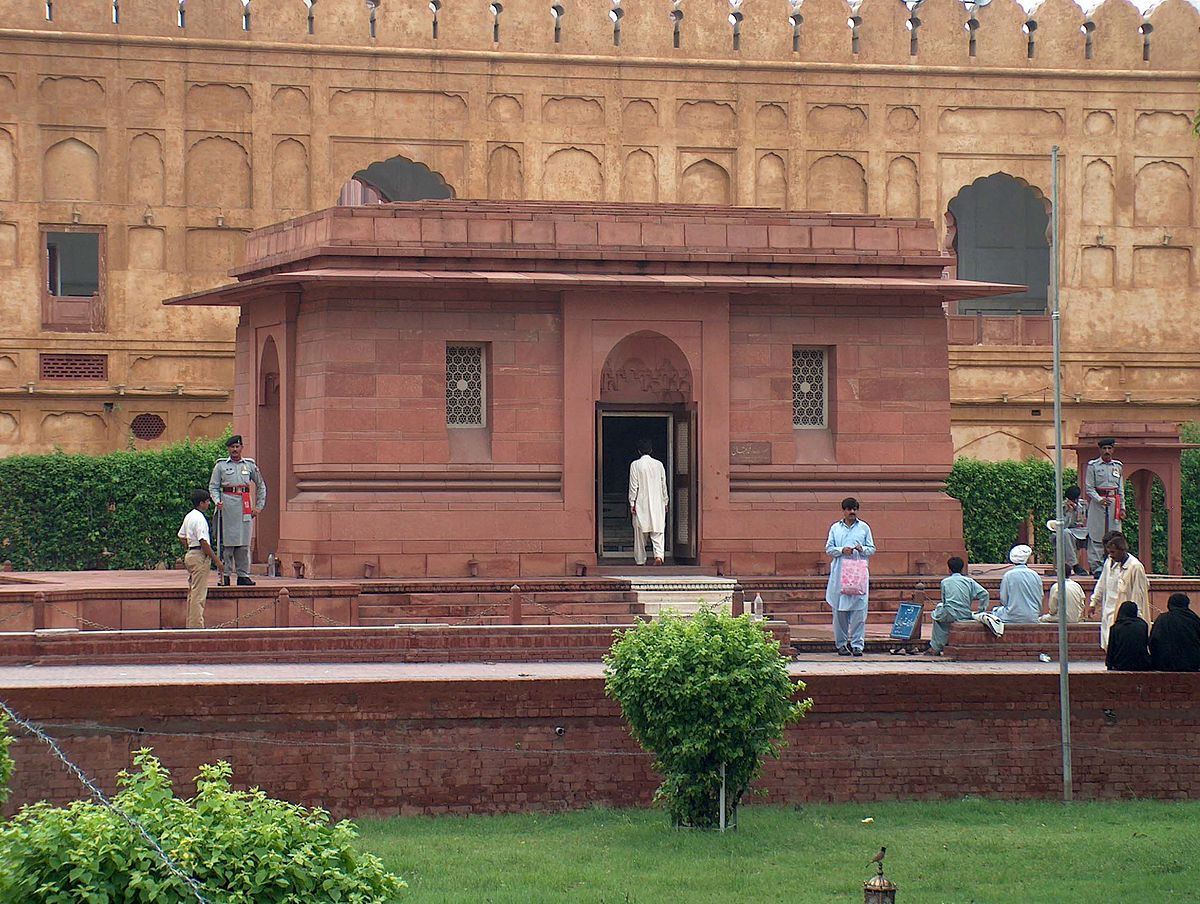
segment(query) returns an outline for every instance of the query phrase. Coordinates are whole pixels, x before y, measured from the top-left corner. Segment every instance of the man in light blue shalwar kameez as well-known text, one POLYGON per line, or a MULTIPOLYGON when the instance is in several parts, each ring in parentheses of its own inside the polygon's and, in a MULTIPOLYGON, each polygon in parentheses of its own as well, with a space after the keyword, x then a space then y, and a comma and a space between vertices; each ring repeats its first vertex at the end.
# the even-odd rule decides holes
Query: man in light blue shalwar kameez
POLYGON ((858 519, 859 502, 852 497, 842 500, 843 518, 830 526, 825 552, 832 557, 826 599, 833 612, 833 629, 838 654, 845 656, 862 656, 865 643, 865 628, 868 605, 868 593, 849 595, 841 593, 842 562, 846 558, 869 558, 876 550, 869 524, 858 519))

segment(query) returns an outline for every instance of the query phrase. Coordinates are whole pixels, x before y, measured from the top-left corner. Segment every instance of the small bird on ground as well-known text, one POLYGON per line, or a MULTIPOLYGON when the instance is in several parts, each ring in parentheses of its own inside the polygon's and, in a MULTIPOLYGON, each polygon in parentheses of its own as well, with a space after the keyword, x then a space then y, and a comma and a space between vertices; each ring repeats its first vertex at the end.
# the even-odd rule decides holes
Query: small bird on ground
POLYGON ((886 854, 886 847, 881 847, 878 853, 874 856, 870 862, 872 864, 878 864, 881 871, 882 869, 882 864, 886 854))

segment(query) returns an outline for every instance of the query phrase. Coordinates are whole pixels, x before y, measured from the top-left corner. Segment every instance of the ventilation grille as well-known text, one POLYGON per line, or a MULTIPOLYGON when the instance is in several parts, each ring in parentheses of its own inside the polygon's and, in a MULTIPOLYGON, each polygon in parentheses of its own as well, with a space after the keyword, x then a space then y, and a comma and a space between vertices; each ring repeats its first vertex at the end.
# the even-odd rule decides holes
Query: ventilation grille
POLYGON ((40 366, 40 378, 44 380, 92 380, 103 381, 108 379, 108 356, 101 354, 93 355, 71 354, 41 354, 39 358, 40 366))
POLYGON ((826 354, 824 349, 793 348, 793 427, 806 427, 810 428, 826 426, 826 354))
POLYGON ((483 426, 484 396, 483 347, 476 345, 451 345, 446 348, 446 423, 450 426, 483 426))
POLYGON ((165 432, 166 424, 162 417, 156 414, 144 413, 136 416, 131 423, 130 429, 134 437, 140 440, 151 440, 159 438, 165 432))

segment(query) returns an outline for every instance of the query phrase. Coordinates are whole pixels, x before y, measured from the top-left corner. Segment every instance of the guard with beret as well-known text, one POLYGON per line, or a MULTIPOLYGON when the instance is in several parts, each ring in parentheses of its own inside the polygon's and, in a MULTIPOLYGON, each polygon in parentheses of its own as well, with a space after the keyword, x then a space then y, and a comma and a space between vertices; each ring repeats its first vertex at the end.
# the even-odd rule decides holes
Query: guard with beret
POLYGON ((265 506, 268 489, 254 460, 242 456, 243 442, 241 435, 233 435, 225 442, 230 455, 217 461, 211 475, 208 489, 216 507, 220 541, 220 553, 225 566, 224 584, 229 584, 229 574, 236 569, 237 585, 254 585, 249 576, 251 543, 253 520, 265 506))
POLYGON ((1121 530, 1125 506, 1123 466, 1121 462, 1113 457, 1116 440, 1110 436, 1099 440, 1100 457, 1089 461, 1085 474, 1084 489, 1087 505, 1088 559, 1094 574, 1098 574, 1105 560, 1104 538, 1109 532, 1121 530))

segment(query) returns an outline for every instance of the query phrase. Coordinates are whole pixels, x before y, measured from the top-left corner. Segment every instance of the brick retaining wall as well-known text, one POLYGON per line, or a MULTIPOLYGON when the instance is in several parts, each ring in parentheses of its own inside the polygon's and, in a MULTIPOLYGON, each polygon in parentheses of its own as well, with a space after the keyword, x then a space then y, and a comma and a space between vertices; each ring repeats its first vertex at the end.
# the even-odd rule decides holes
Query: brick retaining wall
MULTIPOLYGON (((513 666, 501 677, 481 666, 468 678, 462 667, 447 666, 445 679, 307 681, 300 665, 292 681, 233 679, 206 685, 22 687, 15 681, 0 692, 17 710, 52 727, 66 751, 108 789, 134 749, 151 745, 181 781, 192 777, 199 763, 228 758, 240 783, 260 784, 274 795, 331 809, 335 815, 510 811, 646 804, 657 782, 597 677, 521 676, 531 666, 513 666)), ((782 760, 769 765, 762 781, 771 802, 840 801, 961 796, 1054 797, 1059 793, 1057 675, 1053 670, 949 665, 908 672, 874 671, 827 670, 806 678, 816 705, 807 720, 791 731, 782 760)), ((1200 749, 1200 675, 1090 672, 1072 677, 1076 792, 1083 799, 1137 795, 1167 798, 1200 796, 1200 770, 1178 768, 1177 754, 1200 749)), ((12 804, 78 797, 78 784, 37 744, 23 737, 12 748, 18 765, 12 804)))

